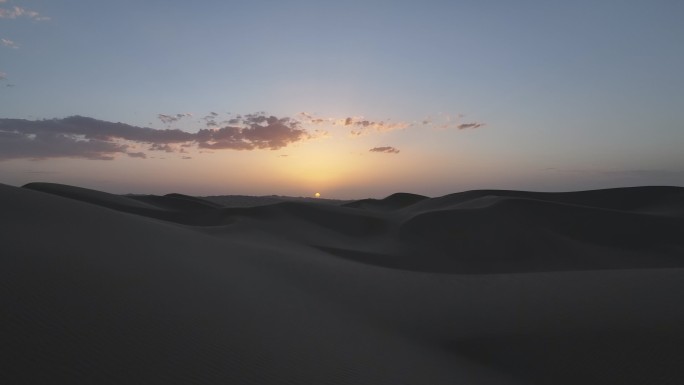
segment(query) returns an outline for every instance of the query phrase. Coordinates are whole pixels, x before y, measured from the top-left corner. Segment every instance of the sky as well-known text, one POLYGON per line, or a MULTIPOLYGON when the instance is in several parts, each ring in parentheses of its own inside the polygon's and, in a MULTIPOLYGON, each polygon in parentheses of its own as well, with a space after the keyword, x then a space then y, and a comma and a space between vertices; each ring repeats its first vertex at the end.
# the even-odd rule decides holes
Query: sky
POLYGON ((194 195, 233 194, 311 196, 318 191, 325 198, 380 198, 399 191, 435 196, 472 189, 562 191, 643 185, 684 185, 684 43, 684 2, 678 0, 570 1, 353 1, 162 1, 0 0, 0 183, 18 186, 35 181, 63 183, 117 193, 182 193, 194 195))

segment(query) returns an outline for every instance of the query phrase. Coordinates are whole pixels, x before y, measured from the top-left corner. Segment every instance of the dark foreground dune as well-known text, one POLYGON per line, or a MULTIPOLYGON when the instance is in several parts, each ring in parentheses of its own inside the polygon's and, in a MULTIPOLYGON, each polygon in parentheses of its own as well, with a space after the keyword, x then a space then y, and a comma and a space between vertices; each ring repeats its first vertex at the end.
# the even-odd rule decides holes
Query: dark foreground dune
POLYGON ((544 193, 509 191, 472 191, 435 198, 399 193, 382 200, 363 200, 339 206, 296 201, 242 209, 176 193, 165 196, 122 196, 57 184, 30 184, 21 188, 0 185, 0 384, 660 384, 684 384, 684 187, 645 187, 565 193, 544 193))

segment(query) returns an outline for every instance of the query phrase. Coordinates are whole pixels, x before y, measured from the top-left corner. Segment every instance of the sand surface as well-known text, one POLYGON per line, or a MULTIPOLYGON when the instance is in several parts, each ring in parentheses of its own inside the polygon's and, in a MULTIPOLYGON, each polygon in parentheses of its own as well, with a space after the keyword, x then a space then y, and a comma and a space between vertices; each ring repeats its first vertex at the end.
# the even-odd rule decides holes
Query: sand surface
POLYGON ((684 187, 643 187, 564 193, 542 193, 511 191, 471 191, 434 198, 399 193, 382 200, 364 200, 340 205, 298 201, 251 207, 231 207, 227 198, 208 200, 176 194, 161 196, 122 196, 65 185, 34 183, 21 188, 0 185, 0 384, 675 384, 684 384, 684 187))

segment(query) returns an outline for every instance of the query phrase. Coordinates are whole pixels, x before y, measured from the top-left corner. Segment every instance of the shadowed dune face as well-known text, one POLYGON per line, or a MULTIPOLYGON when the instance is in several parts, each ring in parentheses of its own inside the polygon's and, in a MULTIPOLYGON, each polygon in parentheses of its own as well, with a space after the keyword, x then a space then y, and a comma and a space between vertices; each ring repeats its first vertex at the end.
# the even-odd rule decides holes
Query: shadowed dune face
POLYGON ((0 331, 0 383, 202 383, 279 384, 283 383, 360 384, 428 383, 433 384, 683 384, 684 336, 684 188, 648 187, 564 193, 542 193, 507 191, 472 191, 434 198, 399 193, 382 200, 364 200, 341 206, 311 202, 284 202, 254 207, 230 207, 200 198, 174 194, 162 196, 122 196, 62 185, 41 183, 18 188, 0 185, 0 262, 0 303, 6 311, 0 331))
POLYGON ((173 193, 162 196, 144 195, 132 196, 130 198, 155 205, 162 208, 181 211, 184 210, 192 210, 215 209, 223 207, 222 205, 214 203, 210 201, 190 196, 188 196, 181 194, 173 193))
POLYGON ((477 208, 434 210, 418 214, 400 225, 400 239, 415 253, 423 252, 434 257, 438 256, 457 270, 478 272, 538 271, 613 268, 669 267, 683 266, 684 238, 684 220, 680 217, 661 216, 636 212, 617 210, 522 198, 492 197, 488 204, 477 208))
POLYGON ((404 208, 412 205, 418 202, 428 199, 427 197, 415 194, 403 193, 395 193, 382 200, 366 199, 348 203, 343 206, 371 210, 381 210, 379 211, 394 210, 404 208))

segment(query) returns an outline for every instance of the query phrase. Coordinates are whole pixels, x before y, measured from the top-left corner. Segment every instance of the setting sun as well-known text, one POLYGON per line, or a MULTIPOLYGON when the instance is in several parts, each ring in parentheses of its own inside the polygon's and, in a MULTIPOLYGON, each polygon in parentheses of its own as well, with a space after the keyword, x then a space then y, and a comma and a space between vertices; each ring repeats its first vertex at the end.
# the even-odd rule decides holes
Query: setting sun
POLYGON ((321 194, 317 192, 314 194, 315 199, 316 198, 320 198, 321 194))

